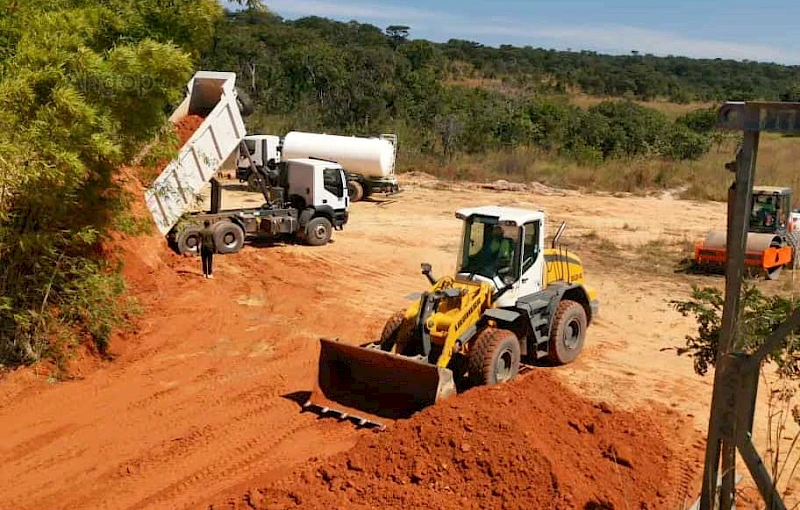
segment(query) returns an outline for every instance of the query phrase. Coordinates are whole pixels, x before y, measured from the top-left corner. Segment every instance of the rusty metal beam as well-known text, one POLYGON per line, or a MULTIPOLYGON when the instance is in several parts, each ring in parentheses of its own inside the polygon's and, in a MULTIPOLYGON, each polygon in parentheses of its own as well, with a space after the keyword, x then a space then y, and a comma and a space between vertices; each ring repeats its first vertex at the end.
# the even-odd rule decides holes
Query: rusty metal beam
POLYGON ((757 132, 769 132, 787 134, 800 134, 800 102, 769 102, 756 101, 752 102, 727 102, 722 105, 717 117, 716 127, 720 129, 757 132))

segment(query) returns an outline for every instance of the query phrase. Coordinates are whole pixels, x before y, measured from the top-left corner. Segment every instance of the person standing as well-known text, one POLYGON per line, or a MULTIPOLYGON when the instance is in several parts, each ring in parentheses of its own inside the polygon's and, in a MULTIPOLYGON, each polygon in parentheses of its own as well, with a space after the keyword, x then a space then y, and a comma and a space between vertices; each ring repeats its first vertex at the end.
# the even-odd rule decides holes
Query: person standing
POLYGON ((203 276, 204 278, 213 279, 213 256, 215 249, 212 229, 210 227, 210 220, 204 220, 204 227, 200 233, 200 251, 202 262, 203 276))

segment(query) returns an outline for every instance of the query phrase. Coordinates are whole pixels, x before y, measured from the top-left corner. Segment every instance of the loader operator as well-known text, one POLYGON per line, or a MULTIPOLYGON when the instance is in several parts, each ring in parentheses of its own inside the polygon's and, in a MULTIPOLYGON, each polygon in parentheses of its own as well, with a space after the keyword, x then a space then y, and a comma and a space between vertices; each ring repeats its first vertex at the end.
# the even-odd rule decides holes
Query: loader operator
POLYGON ((489 266, 492 276, 496 276, 501 269, 506 268, 510 266, 513 254, 513 241, 505 236, 501 226, 495 225, 492 230, 492 237, 488 244, 487 263, 486 265, 489 266))

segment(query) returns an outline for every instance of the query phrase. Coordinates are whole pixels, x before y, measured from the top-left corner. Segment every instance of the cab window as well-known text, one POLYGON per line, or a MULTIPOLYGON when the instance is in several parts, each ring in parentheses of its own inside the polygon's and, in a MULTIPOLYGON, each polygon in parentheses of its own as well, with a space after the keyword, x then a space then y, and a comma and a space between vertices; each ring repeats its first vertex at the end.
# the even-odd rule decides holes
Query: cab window
POLYGON ((540 230, 540 221, 532 221, 534 222, 529 222, 524 225, 524 233, 523 256, 522 273, 523 273, 532 267, 538 258, 540 250, 539 240, 540 230))
POLYGON ((329 192, 338 197, 343 197, 344 187, 341 178, 341 171, 337 168, 325 168, 323 171, 323 180, 325 189, 329 192))

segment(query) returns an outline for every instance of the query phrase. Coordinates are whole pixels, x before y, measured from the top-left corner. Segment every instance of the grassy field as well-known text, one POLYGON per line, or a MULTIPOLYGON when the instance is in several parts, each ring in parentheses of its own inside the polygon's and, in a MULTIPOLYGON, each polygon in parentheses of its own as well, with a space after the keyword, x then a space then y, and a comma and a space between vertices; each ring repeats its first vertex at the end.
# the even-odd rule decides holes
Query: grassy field
MULTIPOLYGON (((661 112, 670 118, 674 119, 692 111, 699 109, 717 106, 713 103, 707 102, 691 102, 683 104, 669 102, 665 100, 642 101, 638 100, 632 101, 644 107, 652 108, 661 112)), ((570 103, 581 108, 587 109, 592 106, 606 100, 619 100, 619 98, 603 97, 587 95, 582 93, 571 93, 569 96, 570 103)))
MULTIPOLYGON (((667 190, 674 191, 678 197, 692 199, 724 200, 733 175, 725 169, 725 164, 735 158, 738 141, 730 141, 713 148, 698 161, 675 162, 658 159, 615 160, 596 165, 581 165, 531 147, 522 147, 476 155, 458 154, 449 162, 421 154, 400 154, 398 164, 400 171, 423 171, 448 180, 493 181, 503 179, 513 182, 539 182, 550 186, 589 191, 628 192, 639 194, 667 190)), ((800 176, 795 166, 800 159, 800 139, 764 134, 761 138, 757 163, 756 184, 788 186, 800 192, 800 176)), ((800 206, 800 197, 796 193, 794 206, 800 206)))

